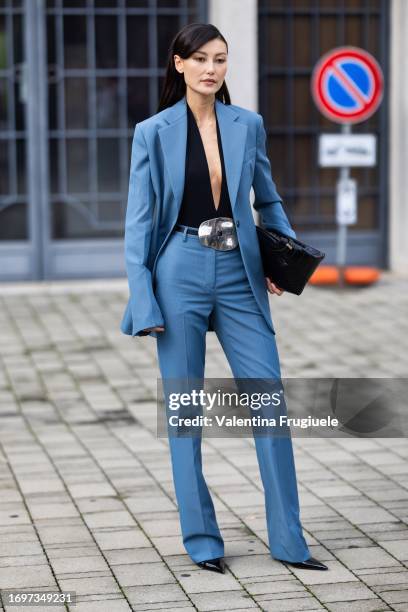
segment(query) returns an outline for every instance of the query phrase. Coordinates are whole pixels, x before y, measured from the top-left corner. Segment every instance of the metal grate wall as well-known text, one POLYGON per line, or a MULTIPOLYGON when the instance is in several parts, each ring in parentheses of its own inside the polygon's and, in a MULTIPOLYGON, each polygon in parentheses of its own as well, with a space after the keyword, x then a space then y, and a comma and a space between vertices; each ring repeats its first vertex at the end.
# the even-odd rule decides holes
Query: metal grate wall
POLYGON ((190 21, 206 21, 206 0, 0 0, 0 97, 8 91, 8 112, 0 112, 0 207, 0 278, 50 278, 119 275, 124 273, 122 240, 128 187, 131 145, 135 123, 156 113, 170 41, 181 27, 190 21), (19 71, 28 74, 20 89, 26 96, 18 106, 16 94, 19 71), (10 211, 20 205, 18 224, 5 217, 5 200, 10 211), (14 56, 16 31, 20 38, 20 58, 14 56), (16 176, 28 184, 24 194, 16 176), (27 160, 23 160, 24 142, 27 142, 27 160), (2 56, 1 34, 7 48, 2 56), (1 178, 6 172, 10 177, 7 183, 1 178), (12 248, 19 257, 10 258, 12 248), (9 149, 4 154, 4 141, 9 149))
POLYGON ((52 235, 54 239, 64 238, 122 236, 128 177, 128 163, 134 126, 136 122, 156 112, 168 46, 176 31, 189 21, 198 18, 204 9, 203 3, 159 0, 95 0, 68 2, 61 0, 47 0, 47 35, 50 76, 48 88, 49 112, 49 133, 52 221, 52 235))
POLYGON ((353 45, 366 49, 377 58, 385 74, 385 96, 379 111, 368 121, 353 127, 353 132, 368 132, 377 134, 379 155, 377 168, 352 169, 351 176, 358 180, 359 200, 358 224, 350 227, 349 249, 349 263, 369 263, 386 266, 387 202, 387 165, 389 26, 390 1, 384 0, 259 0, 259 88, 260 110, 264 117, 268 135, 269 153, 279 191, 284 199, 292 222, 301 236, 308 237, 328 252, 328 260, 334 260, 335 237, 335 189, 338 173, 336 169, 320 169, 317 164, 318 134, 325 132, 338 132, 340 127, 321 116, 315 107, 310 92, 310 79, 314 65, 323 54, 336 46, 353 45))

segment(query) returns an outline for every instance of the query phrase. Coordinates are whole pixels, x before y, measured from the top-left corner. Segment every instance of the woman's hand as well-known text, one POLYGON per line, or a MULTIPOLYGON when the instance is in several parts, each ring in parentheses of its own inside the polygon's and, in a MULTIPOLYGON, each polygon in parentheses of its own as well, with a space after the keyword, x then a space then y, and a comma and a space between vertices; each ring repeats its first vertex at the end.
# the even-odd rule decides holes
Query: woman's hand
POLYGON ((164 327, 160 326, 156 326, 156 327, 147 328, 142 331, 148 332, 153 331, 157 332, 161 332, 164 331, 164 327))
POLYGON ((266 282, 268 291, 273 294, 277 294, 279 296, 283 294, 284 290, 275 285, 269 277, 265 277, 266 282))

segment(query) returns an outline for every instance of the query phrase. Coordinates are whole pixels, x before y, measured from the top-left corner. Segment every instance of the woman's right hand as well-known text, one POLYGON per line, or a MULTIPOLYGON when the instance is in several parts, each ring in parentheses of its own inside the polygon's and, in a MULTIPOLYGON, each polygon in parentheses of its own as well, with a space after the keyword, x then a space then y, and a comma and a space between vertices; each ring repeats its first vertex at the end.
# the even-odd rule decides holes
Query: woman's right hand
POLYGON ((164 327, 160 326, 156 326, 156 327, 147 328, 142 331, 147 332, 154 331, 156 332, 160 332, 164 331, 164 327))

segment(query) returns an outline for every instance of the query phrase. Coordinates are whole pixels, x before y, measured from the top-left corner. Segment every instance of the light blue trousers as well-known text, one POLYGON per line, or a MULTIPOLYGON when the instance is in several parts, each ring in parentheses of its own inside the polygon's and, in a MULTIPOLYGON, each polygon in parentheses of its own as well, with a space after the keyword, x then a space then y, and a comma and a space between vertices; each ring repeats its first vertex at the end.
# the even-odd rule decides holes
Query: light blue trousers
MULTIPOLYGON (((224 351, 235 378, 280 378, 279 359, 274 334, 268 326, 258 306, 249 283, 239 248, 228 251, 219 251, 201 245, 198 236, 175 231, 170 237, 159 258, 156 271, 156 297, 165 321, 165 331, 157 334, 158 361, 162 379, 188 378, 204 379, 206 335, 210 313, 212 313, 215 332, 224 351)), ((302 531, 299 514, 299 505, 292 442, 290 435, 286 437, 254 436, 258 462, 265 495, 266 519, 271 557, 289 561, 303 561, 311 556, 302 531)), ((201 437, 169 437, 169 441, 174 483, 184 547, 194 562, 224 556, 224 544, 217 522, 213 503, 202 470, 201 437)))

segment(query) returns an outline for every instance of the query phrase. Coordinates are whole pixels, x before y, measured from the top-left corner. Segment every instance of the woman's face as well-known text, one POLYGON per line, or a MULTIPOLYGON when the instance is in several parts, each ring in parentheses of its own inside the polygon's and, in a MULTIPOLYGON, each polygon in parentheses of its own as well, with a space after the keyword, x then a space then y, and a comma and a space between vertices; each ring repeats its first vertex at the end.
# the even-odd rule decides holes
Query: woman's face
POLYGON ((202 46, 187 59, 182 59, 179 55, 174 55, 175 66, 179 73, 183 73, 186 85, 199 94, 208 95, 213 95, 222 87, 227 69, 227 48, 225 43, 219 39, 213 39, 202 46))

